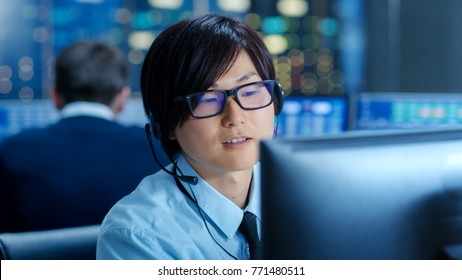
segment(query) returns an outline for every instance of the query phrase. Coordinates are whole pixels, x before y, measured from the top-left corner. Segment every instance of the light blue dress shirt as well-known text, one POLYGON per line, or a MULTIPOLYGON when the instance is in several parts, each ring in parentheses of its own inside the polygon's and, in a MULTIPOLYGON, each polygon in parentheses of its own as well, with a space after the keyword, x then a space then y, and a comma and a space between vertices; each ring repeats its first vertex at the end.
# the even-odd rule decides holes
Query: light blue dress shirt
MULTIPOLYGON (((207 259, 211 260, 228 259, 249 259, 248 245, 245 239, 238 229, 243 217, 244 210, 252 212, 257 216, 259 229, 261 233, 261 201, 260 178, 260 166, 258 162, 253 168, 253 176, 249 198, 249 202, 246 209, 242 209, 218 192, 199 176, 183 156, 180 156, 177 163, 179 169, 185 175, 198 177, 199 181, 197 185, 192 185, 182 182, 189 194, 198 201, 198 206, 178 188, 173 177, 162 170, 155 174, 145 178, 133 192, 118 202, 110 211, 103 222, 97 245, 97 259, 173 259, 194 260, 207 259)), ((167 169, 172 170, 173 166, 169 165, 167 169)))

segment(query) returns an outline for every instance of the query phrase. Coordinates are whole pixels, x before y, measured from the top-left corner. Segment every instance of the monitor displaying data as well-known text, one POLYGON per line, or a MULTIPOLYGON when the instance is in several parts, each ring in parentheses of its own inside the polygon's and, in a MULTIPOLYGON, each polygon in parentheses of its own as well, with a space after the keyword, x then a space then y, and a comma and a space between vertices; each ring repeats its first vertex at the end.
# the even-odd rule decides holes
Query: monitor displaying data
POLYGON ((451 126, 462 125, 462 93, 448 93, 426 92, 419 93, 415 92, 364 92, 359 95, 359 99, 357 105, 357 116, 356 129, 363 130, 394 129, 451 126))
POLYGON ((277 137, 313 136, 336 133, 342 132, 348 130, 349 106, 349 102, 346 95, 315 95, 311 96, 303 96, 285 97, 284 106, 282 111, 277 117, 277 137))

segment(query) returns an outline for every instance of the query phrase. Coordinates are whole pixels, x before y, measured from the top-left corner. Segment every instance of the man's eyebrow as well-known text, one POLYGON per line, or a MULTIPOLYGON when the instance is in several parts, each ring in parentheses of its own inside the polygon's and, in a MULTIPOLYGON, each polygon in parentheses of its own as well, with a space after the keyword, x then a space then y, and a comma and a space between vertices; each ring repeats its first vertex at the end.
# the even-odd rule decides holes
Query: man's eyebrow
MULTIPOLYGON (((249 73, 245 75, 244 75, 236 80, 236 83, 240 83, 245 81, 251 78, 252 76, 257 75, 255 72, 250 72, 252 73, 249 73)), ((218 86, 217 82, 216 84, 215 82, 212 86, 212 88, 217 88, 218 86)))
POLYGON ((243 76, 236 81, 238 82, 242 82, 247 80, 251 77, 257 74, 253 72, 252 72, 248 74, 243 76))

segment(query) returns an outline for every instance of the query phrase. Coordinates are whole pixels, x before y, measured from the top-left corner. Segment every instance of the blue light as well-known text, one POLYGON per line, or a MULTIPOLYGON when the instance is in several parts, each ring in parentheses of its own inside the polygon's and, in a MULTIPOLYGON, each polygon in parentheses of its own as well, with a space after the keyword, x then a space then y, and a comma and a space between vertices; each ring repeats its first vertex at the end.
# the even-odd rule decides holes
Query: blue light
POLYGON ((321 20, 320 20, 318 24, 318 30, 324 35, 330 37, 332 37, 336 35, 338 31, 338 21, 332 18, 325 18, 321 20))
POLYGON ((287 25, 285 20, 281 17, 268 17, 264 19, 263 19, 261 28, 264 33, 269 34, 282 34, 286 32, 287 30, 287 25))

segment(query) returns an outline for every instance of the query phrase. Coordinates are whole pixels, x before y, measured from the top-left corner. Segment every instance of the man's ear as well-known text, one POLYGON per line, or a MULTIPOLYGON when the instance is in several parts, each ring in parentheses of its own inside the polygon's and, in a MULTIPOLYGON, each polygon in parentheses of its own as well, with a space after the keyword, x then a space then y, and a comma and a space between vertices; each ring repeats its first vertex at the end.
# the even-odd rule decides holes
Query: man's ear
POLYGON ((53 86, 51 90, 51 97, 55 106, 58 110, 60 110, 65 106, 65 102, 61 95, 58 92, 55 86, 53 86))
POLYGON ((116 114, 120 113, 123 109, 131 93, 131 88, 129 87, 123 87, 119 92, 114 100, 113 104, 112 104, 111 108, 115 114, 116 114))

